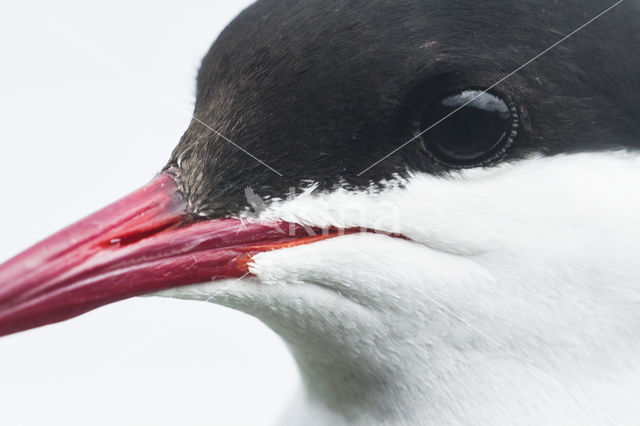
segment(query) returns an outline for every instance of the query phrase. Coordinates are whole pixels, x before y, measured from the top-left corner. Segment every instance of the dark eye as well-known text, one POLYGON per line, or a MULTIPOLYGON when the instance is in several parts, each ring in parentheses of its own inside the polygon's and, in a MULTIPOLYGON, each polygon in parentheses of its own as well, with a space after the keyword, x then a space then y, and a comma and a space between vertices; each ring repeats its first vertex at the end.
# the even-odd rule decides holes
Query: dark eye
POLYGON ((495 94, 479 90, 466 90, 444 97, 424 110, 421 117, 422 142, 425 149, 434 160, 444 165, 459 168, 481 166, 495 161, 501 158, 514 141, 518 131, 518 114, 514 105, 495 94))

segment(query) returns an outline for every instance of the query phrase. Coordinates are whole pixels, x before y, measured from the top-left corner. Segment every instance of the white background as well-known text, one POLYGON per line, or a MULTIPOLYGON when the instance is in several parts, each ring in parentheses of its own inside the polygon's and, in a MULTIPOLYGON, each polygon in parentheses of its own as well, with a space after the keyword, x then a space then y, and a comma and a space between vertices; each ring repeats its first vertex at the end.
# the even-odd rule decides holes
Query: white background
MULTIPOLYGON (((0 262, 48 235, 147 182, 163 166, 188 123, 194 100, 195 77, 199 62, 218 33, 249 1, 198 0, 184 1, 87 1, 3 0, 0 7, 0 262)), ((215 305, 154 298, 138 298, 111 305, 63 323, 0 338, 0 425, 266 425, 274 423, 299 380, 292 360, 279 338, 255 319, 215 305)))

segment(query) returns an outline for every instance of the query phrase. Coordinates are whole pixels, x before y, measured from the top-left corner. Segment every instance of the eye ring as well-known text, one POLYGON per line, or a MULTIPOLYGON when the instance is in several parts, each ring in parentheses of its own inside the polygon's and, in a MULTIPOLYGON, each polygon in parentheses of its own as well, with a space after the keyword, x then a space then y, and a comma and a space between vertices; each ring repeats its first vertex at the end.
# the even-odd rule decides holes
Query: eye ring
POLYGON ((433 161, 446 167, 459 169, 485 166, 499 161, 513 145, 517 137, 520 124, 518 111, 514 103, 507 97, 496 92, 473 88, 452 91, 440 97, 437 102, 433 102, 421 111, 419 123, 419 131, 416 135, 420 140, 421 147, 433 161))

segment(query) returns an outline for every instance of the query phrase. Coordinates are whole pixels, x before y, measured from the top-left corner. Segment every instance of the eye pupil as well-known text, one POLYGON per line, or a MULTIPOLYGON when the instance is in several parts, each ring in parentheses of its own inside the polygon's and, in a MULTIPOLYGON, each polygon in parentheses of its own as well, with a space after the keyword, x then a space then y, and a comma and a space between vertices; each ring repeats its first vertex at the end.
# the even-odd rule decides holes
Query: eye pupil
POLYGON ((471 167, 486 164, 499 158, 513 142, 517 132, 517 115, 515 108, 511 107, 503 100, 494 94, 478 90, 466 90, 459 93, 446 97, 425 110, 422 117, 423 146, 434 160, 445 165, 456 167, 471 167))

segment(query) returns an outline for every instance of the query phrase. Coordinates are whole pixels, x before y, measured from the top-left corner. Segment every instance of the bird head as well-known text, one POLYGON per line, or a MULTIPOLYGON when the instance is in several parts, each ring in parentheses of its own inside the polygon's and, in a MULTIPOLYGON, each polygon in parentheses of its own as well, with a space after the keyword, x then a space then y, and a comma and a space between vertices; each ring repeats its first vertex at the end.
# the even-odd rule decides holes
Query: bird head
MULTIPOLYGON (((640 199, 631 195, 640 177, 638 107, 640 55, 637 50, 638 5, 624 4, 565 39, 604 9, 599 1, 574 1, 543 7, 536 0, 505 6, 504 2, 377 1, 373 2, 261 0, 244 11, 219 37, 201 64, 193 119, 162 172, 146 186, 0 265, 0 335, 63 320, 126 297, 152 293, 224 304, 257 316, 279 333, 291 347, 312 395, 339 407, 363 404, 378 407, 379 414, 390 413, 388 393, 395 394, 394 407, 417 400, 445 398, 451 389, 465 389, 465 380, 486 378, 494 368, 495 356, 514 355, 516 363, 535 353, 532 363, 546 370, 563 369, 578 354, 585 354, 579 367, 636 351, 629 341, 639 324, 637 274, 639 267, 640 199)), ((537 373, 527 362, 508 371, 537 373)), ((475 404, 499 391, 489 387, 475 404)))

